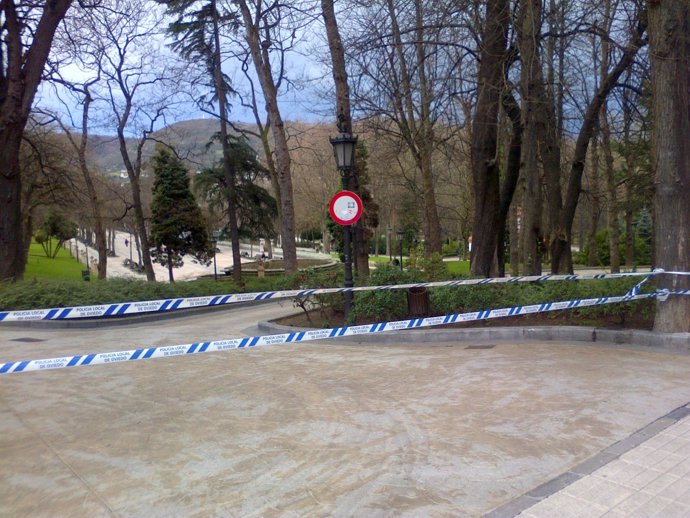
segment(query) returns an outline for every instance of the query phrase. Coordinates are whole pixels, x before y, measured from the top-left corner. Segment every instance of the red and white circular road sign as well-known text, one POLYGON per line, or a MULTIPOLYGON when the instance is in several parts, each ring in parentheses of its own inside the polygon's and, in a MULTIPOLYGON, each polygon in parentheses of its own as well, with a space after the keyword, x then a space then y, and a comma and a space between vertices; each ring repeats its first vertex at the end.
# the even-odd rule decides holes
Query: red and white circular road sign
POLYGON ((347 226, 351 225, 357 222, 362 215, 363 209, 363 205, 361 200, 358 195, 350 191, 341 191, 334 195, 329 204, 330 214, 333 220, 340 225, 347 226))

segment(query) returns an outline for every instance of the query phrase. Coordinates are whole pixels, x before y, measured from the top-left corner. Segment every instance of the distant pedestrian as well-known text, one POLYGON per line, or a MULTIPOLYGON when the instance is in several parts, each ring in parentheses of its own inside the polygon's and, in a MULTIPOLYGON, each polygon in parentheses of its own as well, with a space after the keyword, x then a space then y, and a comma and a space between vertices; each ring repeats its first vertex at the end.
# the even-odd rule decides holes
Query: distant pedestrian
POLYGON ((128 238, 127 240, 126 238, 124 243, 127 248, 129 244, 128 238))

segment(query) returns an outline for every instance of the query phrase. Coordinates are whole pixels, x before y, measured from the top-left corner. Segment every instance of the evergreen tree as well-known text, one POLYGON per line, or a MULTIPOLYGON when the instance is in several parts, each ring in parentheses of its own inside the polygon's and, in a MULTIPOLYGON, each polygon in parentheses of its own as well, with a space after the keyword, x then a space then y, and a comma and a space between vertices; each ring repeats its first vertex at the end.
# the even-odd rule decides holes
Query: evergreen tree
POLYGON ((228 209, 228 190, 227 177, 224 173, 224 164, 229 165, 233 172, 232 177, 235 181, 234 194, 239 236, 254 239, 258 237, 272 238, 276 236, 274 222, 278 212, 278 206, 276 201, 267 190, 257 183, 269 181, 269 173, 258 160, 256 152, 245 139, 228 137, 229 160, 217 167, 203 170, 194 179, 194 191, 208 202, 211 209, 222 209, 227 215, 228 209))
POLYGON ((151 240, 155 248, 150 251, 154 261, 168 268, 170 282, 174 282, 173 269, 183 265, 183 256, 190 254, 203 264, 209 264, 212 251, 203 216, 190 189, 189 173, 179 159, 166 149, 159 149, 152 160, 154 173, 153 200, 151 205, 152 217, 151 240))

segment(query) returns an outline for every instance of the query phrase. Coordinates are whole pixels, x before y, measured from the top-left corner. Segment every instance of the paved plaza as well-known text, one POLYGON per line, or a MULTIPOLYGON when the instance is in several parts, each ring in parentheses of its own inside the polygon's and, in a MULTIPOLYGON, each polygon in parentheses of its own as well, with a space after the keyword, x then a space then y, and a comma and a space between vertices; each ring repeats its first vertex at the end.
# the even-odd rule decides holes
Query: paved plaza
MULTIPOLYGON (((397 516, 516 516, 636 516, 675 510, 675 516, 690 516, 683 504, 690 501, 690 423, 681 410, 690 400, 690 355, 660 350, 572 342, 406 343, 379 345, 326 341, 1 376, 0 390, 0 516, 57 517, 397 516), (586 475, 566 475, 592 458, 604 460, 586 475), (617 444, 631 447, 605 456, 601 452, 617 444), (650 433, 630 444, 642 429, 650 433)), ((88 329, 0 328, 0 361, 10 361, 168 345, 256 334, 255 324, 268 312, 275 316, 295 311, 290 303, 241 308, 154 322, 88 329)))

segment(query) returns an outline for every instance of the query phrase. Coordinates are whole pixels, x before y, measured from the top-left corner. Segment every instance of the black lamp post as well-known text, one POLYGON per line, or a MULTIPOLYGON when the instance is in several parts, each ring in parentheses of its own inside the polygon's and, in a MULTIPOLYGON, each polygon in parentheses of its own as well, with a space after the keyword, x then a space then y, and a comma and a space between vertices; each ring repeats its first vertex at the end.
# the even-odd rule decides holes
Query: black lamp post
MULTIPOLYGON (((338 128, 342 131, 334 138, 329 139, 333 149, 337 167, 341 176, 343 190, 349 190, 349 182, 351 173, 354 166, 356 144, 358 139, 350 133, 343 132, 342 128, 338 128)), ((352 263, 352 232, 351 225, 346 225, 344 229, 344 260, 345 288, 353 288, 352 263)), ((352 292, 347 290, 344 294, 344 316, 346 322, 348 320, 352 304, 352 292)))
POLYGON ((397 230, 396 235, 397 233, 397 238, 399 242, 400 262, 400 270, 402 273, 403 269, 403 245, 404 231, 402 230, 397 230))

